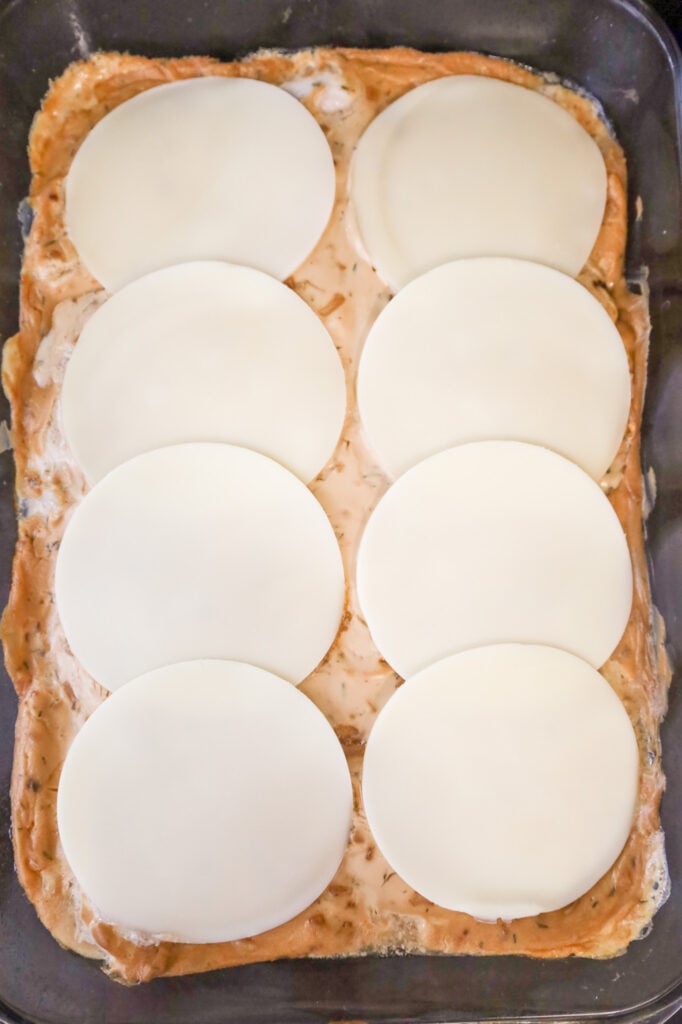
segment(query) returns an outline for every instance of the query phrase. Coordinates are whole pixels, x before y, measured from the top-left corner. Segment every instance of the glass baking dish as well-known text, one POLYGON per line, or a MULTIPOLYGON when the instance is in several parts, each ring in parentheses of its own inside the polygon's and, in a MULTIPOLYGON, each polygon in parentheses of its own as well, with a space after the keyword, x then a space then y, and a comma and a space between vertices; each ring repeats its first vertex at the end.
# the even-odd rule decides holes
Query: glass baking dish
MULTIPOLYGON (((470 49, 511 58, 579 84, 600 101, 628 156, 630 183, 630 234, 627 258, 628 278, 640 283, 647 267, 653 326, 649 381, 643 433, 643 465, 654 470, 657 494, 647 528, 655 600, 666 617, 672 658, 682 655, 682 142, 682 61, 671 34, 640 0, 286 0, 116 0, 12 0, 0 12, 0 338, 16 331, 18 277, 22 242, 17 210, 28 189, 26 143, 31 119, 49 83, 69 63, 98 49, 127 50, 147 55, 211 54, 226 60, 260 47, 298 48, 322 43, 374 47, 405 45, 438 50, 470 49), (643 217, 636 218, 636 197, 642 197, 643 217)), ((41 925, 16 880, 8 828, 11 743, 16 703, 11 684, 3 671, 0 692, 0 1021, 64 1024, 300 1024, 331 1021, 412 1022, 559 1019, 592 1021, 608 1016, 619 1021, 664 1021, 682 1002, 682 692, 673 682, 669 713, 663 728, 664 764, 669 783, 662 810, 673 890, 648 936, 632 944, 626 955, 608 961, 416 956, 324 961, 285 961, 124 988, 109 981, 95 964, 61 949, 41 925)), ((0 606, 6 602, 14 537, 11 455, 0 457, 0 606)))

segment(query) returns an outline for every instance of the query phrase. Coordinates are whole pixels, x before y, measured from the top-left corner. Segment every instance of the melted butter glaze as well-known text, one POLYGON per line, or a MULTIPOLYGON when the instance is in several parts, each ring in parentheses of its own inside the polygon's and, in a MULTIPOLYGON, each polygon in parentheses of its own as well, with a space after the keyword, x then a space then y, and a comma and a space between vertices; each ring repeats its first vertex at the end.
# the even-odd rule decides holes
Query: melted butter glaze
POLYGON ((334 956, 395 950, 446 953, 613 956, 647 926, 668 889, 658 806, 663 785, 657 727, 665 710, 669 674, 663 648, 663 627, 651 605, 643 546, 639 433, 648 347, 647 299, 629 294, 622 274, 626 227, 626 173, 623 155, 589 100, 510 62, 467 53, 427 54, 400 49, 383 51, 319 50, 287 56, 267 51, 231 65, 205 59, 155 60, 105 53, 71 67, 52 86, 33 127, 30 144, 34 222, 26 248, 22 274, 20 332, 5 345, 4 384, 12 404, 19 528, 10 600, 2 625, 7 664, 20 698, 12 788, 13 834, 18 875, 44 923, 62 944, 102 961, 111 975, 127 983, 283 957, 334 956), (88 317, 107 296, 79 261, 63 227, 63 183, 73 155, 90 128, 114 106, 156 84, 205 74, 254 77, 285 86, 303 101, 325 131, 335 159, 338 192, 331 220, 315 251, 287 283, 307 301, 329 329, 345 366, 349 400, 345 426, 335 454, 311 487, 329 515, 341 547, 348 583, 346 613, 331 651, 301 687, 331 720, 346 750, 355 788, 355 815, 347 853, 332 884, 313 905, 289 923, 251 940, 204 946, 177 944, 138 934, 124 935, 99 918, 79 889, 64 858, 56 828, 56 794, 61 764, 78 729, 106 695, 71 656, 54 607, 53 582, 56 553, 68 516, 86 488, 60 431, 59 392, 68 355, 88 317), (489 75, 542 91, 571 112, 599 143, 608 171, 608 200, 602 229, 580 279, 603 304, 620 330, 632 370, 633 399, 626 436, 603 485, 626 530, 635 569, 635 599, 629 627, 603 672, 623 700, 637 731, 641 756, 640 796, 632 835, 615 865, 590 892, 561 911, 509 923, 486 923, 436 907, 410 889, 392 871, 374 844, 364 816, 360 793, 363 746, 375 716, 400 682, 375 649, 358 607, 354 583, 355 552, 367 517, 389 483, 364 440, 355 402, 356 365, 369 327, 391 296, 359 248, 348 208, 347 176, 351 151, 364 128, 381 109, 412 87, 442 75, 459 73, 489 75))

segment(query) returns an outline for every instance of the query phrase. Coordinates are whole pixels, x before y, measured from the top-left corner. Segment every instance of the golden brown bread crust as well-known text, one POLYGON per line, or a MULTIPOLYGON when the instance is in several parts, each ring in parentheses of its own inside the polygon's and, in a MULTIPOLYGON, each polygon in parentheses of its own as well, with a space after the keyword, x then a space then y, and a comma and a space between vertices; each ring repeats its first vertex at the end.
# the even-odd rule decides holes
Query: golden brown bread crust
MULTIPOLYGON (((431 54, 396 48, 388 51, 320 50, 290 55, 262 52, 239 63, 220 64, 205 58, 158 60, 104 53, 71 67, 51 87, 30 133, 31 203, 36 215, 26 247, 21 282, 20 332, 4 347, 4 385, 12 405, 19 529, 10 600, 1 626, 7 665, 20 698, 12 788, 13 834, 18 874, 41 919, 61 943, 88 956, 101 958, 112 975, 125 983, 283 957, 334 956, 393 950, 448 953, 610 956, 622 951, 647 925, 665 893, 666 871, 657 809, 662 789, 658 727, 665 709, 668 675, 658 621, 652 611, 643 546, 639 429, 646 374, 648 327, 645 299, 629 294, 623 276, 626 217, 626 161, 591 103, 575 93, 508 62, 467 53, 431 54), (347 221, 347 169, 354 142, 375 114, 410 87, 444 74, 483 73, 542 91, 571 112, 599 143, 609 173, 605 220, 581 281, 597 296, 617 324, 629 356, 633 382, 633 400, 626 438, 604 485, 626 531, 635 570, 635 599, 628 629, 603 672, 623 700, 637 732, 641 759, 641 782, 637 816, 630 839, 613 869, 585 896, 560 911, 510 923, 486 924, 430 904, 397 878, 374 845, 362 811, 359 787, 364 742, 376 713, 400 682, 373 648, 351 584, 342 628, 328 656, 302 687, 329 717, 347 752, 356 790, 354 822, 347 854, 332 884, 314 905, 293 920, 255 939, 214 945, 140 944, 100 920, 78 890, 60 847, 56 825, 56 792, 61 766, 74 734, 105 695, 72 658, 55 612, 52 588, 56 553, 68 514, 85 486, 62 441, 58 402, 63 365, 84 321, 104 296, 66 238, 63 220, 63 180, 75 151, 91 127, 114 106, 154 84, 205 74, 256 77, 278 84, 304 77, 311 88, 303 100, 326 132, 337 166, 337 200, 330 224, 314 253, 288 282, 324 320, 352 380, 366 330, 390 294, 354 247, 347 221), (349 96, 347 104, 325 103, 325 70, 349 96)), ((311 487, 329 514, 339 539, 349 581, 361 527, 388 483, 364 444, 353 404, 335 455, 311 487)))

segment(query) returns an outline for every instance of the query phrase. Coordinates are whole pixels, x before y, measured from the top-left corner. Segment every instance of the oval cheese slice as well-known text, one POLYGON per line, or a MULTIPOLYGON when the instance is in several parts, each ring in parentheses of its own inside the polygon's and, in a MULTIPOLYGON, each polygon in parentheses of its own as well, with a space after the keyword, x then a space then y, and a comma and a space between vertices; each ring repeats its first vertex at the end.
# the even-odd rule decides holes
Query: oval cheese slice
POLYGON ((217 444, 185 444, 143 454, 112 471, 89 492, 75 510, 67 526, 57 559, 55 589, 58 612, 73 653, 98 683, 111 690, 158 666, 203 657, 248 661, 297 683, 306 677, 326 653, 337 631, 344 606, 344 577, 339 549, 331 526, 320 504, 300 481, 274 461, 244 448, 217 444))
POLYGON ((362 354, 358 379, 358 398, 363 424, 383 466, 395 477, 430 454, 464 442, 487 439, 511 439, 542 444, 575 461, 597 480, 605 473, 616 454, 626 426, 630 402, 630 379, 627 355, 619 332, 599 302, 572 278, 539 264, 503 258, 481 258, 448 263, 411 282, 390 302, 371 329, 362 354))
POLYGON ((352 812, 352 791, 346 759, 333 730, 316 705, 288 683, 260 669, 240 663, 204 660, 168 666, 138 678, 103 702, 75 737, 62 770, 58 795, 58 821, 61 844, 77 880, 104 920, 126 929, 193 943, 229 941, 255 935, 289 920, 310 905, 330 883, 344 854, 352 812))
POLYGON ((638 750, 634 732, 623 705, 605 680, 587 663, 554 648, 511 644, 466 651, 432 665, 407 681, 383 708, 369 737, 364 763, 363 796, 369 824, 379 847, 395 871, 417 892, 441 906, 487 920, 520 918, 562 908, 590 889, 614 863, 625 843, 632 823, 638 788, 638 750))
POLYGON ((626 540, 616 514, 598 485, 573 463, 541 447, 515 442, 484 441, 461 446, 430 457, 402 475, 379 502, 362 536, 357 563, 358 598, 374 641, 382 656, 404 678, 448 655, 473 646, 510 641, 548 644, 569 650, 598 667, 611 655, 627 623, 632 601, 632 571, 626 540))
POLYGON ((160 270, 123 288, 95 312, 82 331, 67 367, 62 393, 63 426, 71 448, 90 482, 94 482, 115 466, 144 451, 186 441, 222 441, 253 448, 281 462, 306 481, 313 479, 331 455, 342 428, 346 405, 344 371, 330 336, 309 307, 290 289, 258 270, 217 262, 197 262, 160 270))
POLYGON ((537 91, 482 76, 461 75, 442 78, 415 88, 386 108, 370 125, 359 142, 351 167, 351 196, 362 241, 380 276, 396 291, 419 274, 455 258, 483 255, 515 256, 546 263, 574 276, 581 270, 597 238, 605 208, 607 176, 603 159, 596 143, 569 113, 537 91))
POLYGON ((66 229, 86 267, 110 291, 155 269, 192 260, 219 259, 252 266, 283 279, 293 272, 316 245, 331 213, 335 192, 335 175, 332 156, 322 130, 303 105, 282 89, 263 82, 237 78, 207 77, 156 86, 122 103, 95 125, 78 150, 66 178, 66 229))

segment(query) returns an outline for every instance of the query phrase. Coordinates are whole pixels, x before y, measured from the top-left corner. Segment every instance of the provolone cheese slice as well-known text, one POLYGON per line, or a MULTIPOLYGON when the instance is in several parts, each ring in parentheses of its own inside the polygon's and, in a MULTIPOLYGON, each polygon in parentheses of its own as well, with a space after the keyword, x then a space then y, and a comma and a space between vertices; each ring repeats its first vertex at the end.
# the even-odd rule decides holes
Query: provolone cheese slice
POLYGON ((630 400, 630 378, 627 356, 620 334, 599 302, 574 279, 537 263, 501 258, 481 258, 448 263, 411 282, 388 305, 373 326, 363 349, 358 378, 358 399, 365 430, 384 467, 395 477, 430 454, 464 442, 487 439, 510 439, 543 444, 578 463, 597 480, 605 473, 617 451, 627 423, 630 400))
POLYGON ((548 647, 512 644, 473 649, 438 662, 408 680, 384 706, 369 737, 364 763, 363 794, 368 821, 377 844, 395 871, 419 893, 441 906, 487 920, 520 918, 561 908, 589 890, 609 869, 623 848, 632 824, 638 785, 638 747, 629 718, 614 691, 593 668, 570 654, 548 647))
POLYGON ((334 202, 335 176, 332 156, 322 130, 303 105, 277 86, 247 79, 208 77, 156 86, 119 105, 93 128, 75 155, 66 180, 66 228, 84 264, 103 285, 112 291, 152 270, 192 260, 219 259, 252 266, 283 279, 293 272, 315 246, 327 223, 334 202))
POLYGON ((169 666, 138 678, 103 702, 75 737, 62 771, 58 795, 58 826, 63 849, 79 884, 103 919, 124 929, 195 943, 236 940, 265 931, 293 918, 316 899, 335 875, 346 845, 352 810, 351 777, 340 745, 328 721, 310 700, 284 680, 246 664, 205 660, 169 666))
POLYGON ((198 262, 160 270, 125 287, 98 309, 82 331, 67 367, 62 393, 63 422, 69 445, 92 483, 115 466, 144 451, 186 441, 223 441, 252 448, 278 460, 306 481, 312 479, 330 457, 340 433, 345 412, 345 384, 343 368, 330 336, 309 307, 289 288, 258 270, 217 262, 198 262))
POLYGON ((482 76, 460 75, 438 79, 411 90, 378 115, 361 138, 351 166, 351 195, 362 241, 379 274, 395 291, 419 274, 455 258, 484 255, 514 256, 546 263, 574 276, 581 270, 597 238, 605 208, 607 173, 597 144, 569 113, 537 91, 482 76))
POLYGON ((468 444, 432 456, 406 472, 387 492, 371 515, 361 541, 357 564, 358 598, 376 647, 393 668, 404 678, 448 655, 473 646, 510 641, 547 644, 568 650, 598 667, 611 655, 626 625, 632 602, 632 571, 626 540, 614 510, 597 484, 573 463, 543 448, 525 443, 488 441, 468 444))
POLYGON ((152 669, 175 662, 205 657, 247 661, 298 683, 320 662, 337 632, 344 604, 344 577, 339 549, 331 526, 320 504, 300 481, 274 461, 252 451, 228 445, 196 443, 176 446, 145 453, 115 469, 94 487, 77 506, 67 526, 58 554, 55 587, 58 612, 73 653, 97 682, 111 690, 152 669))

